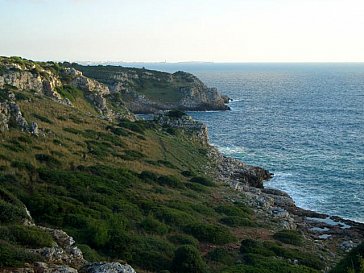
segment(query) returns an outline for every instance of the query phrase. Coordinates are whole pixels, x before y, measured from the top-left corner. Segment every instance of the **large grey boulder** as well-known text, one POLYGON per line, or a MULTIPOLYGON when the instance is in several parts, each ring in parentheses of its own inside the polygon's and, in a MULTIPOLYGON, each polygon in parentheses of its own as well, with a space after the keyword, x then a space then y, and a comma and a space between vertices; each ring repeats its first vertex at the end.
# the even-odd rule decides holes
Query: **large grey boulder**
POLYGON ((123 265, 117 262, 113 262, 109 263, 105 262, 100 262, 98 263, 92 263, 85 266, 78 272, 83 273, 136 273, 134 269, 129 265, 123 265))

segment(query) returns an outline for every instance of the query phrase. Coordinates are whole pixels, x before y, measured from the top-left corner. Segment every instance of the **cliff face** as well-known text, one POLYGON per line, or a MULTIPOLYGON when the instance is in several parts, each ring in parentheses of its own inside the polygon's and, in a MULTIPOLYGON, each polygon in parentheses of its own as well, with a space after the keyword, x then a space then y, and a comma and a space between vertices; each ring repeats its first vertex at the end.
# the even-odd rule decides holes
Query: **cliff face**
POLYGON ((228 98, 219 94, 216 88, 209 88, 194 75, 184 72, 177 72, 172 74, 150 70, 142 69, 118 67, 114 66, 84 66, 73 64, 72 66, 78 70, 82 71, 87 77, 93 78, 109 86, 114 102, 123 101, 130 110, 135 113, 154 113, 163 110, 177 109, 182 110, 228 110, 228 98))
POLYGON ((44 97, 52 100, 58 103, 72 107, 78 107, 77 102, 77 96, 84 97, 98 114, 107 119, 120 118, 134 119, 134 116, 122 105, 116 108, 111 109, 107 100, 110 93, 108 86, 86 77, 81 72, 71 68, 62 67, 53 63, 36 63, 23 59, 14 57, 10 58, 0 57, 0 131, 5 131, 11 126, 19 127, 20 129, 37 134, 36 125, 26 120, 23 115, 17 101, 31 102, 33 98, 39 98, 44 97))

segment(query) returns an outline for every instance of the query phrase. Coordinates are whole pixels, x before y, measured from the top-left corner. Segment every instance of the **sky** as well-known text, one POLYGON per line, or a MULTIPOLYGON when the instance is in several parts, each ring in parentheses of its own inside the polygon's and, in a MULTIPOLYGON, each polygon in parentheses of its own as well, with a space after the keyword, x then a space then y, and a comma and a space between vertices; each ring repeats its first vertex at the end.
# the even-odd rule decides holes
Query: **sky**
POLYGON ((173 0, 0 0, 0 56, 21 56, 32 60, 75 61, 177 62, 185 61, 234 62, 364 62, 364 0, 185 0, 181 1, 173 0))

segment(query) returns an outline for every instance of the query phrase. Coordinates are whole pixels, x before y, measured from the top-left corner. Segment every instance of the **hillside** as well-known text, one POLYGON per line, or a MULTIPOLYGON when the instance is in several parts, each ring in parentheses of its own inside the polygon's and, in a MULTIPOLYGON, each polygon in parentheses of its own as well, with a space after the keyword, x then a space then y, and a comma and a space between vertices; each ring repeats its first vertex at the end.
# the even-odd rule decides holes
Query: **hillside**
POLYGON ((108 86, 113 96, 114 101, 122 100, 131 111, 135 113, 154 113, 163 110, 177 109, 182 110, 197 110, 201 111, 210 110, 227 110, 230 108, 225 104, 229 102, 229 98, 218 93, 216 88, 209 88, 196 77, 194 75, 181 71, 171 74, 152 70, 133 68, 129 68, 118 66, 84 66, 77 64, 64 64, 83 72, 82 73, 86 76, 94 79, 108 86))
MULTIPOLYGON (((271 272, 282 273, 321 272, 333 267, 346 252, 360 243, 364 234, 362 225, 340 219, 335 220, 351 226, 343 230, 339 224, 330 231, 332 239, 324 241, 309 229, 326 226, 305 220, 307 216, 322 218, 327 217, 296 208, 290 197, 281 192, 263 189, 263 180, 271 177, 268 171, 224 157, 208 143, 207 127, 178 111, 171 111, 151 121, 137 120, 124 105, 113 102, 108 86, 84 75, 75 69, 55 63, 38 63, 18 58, 1 57, 0 63, 0 272, 135 272, 151 272, 200 273, 271 272), (349 241, 353 244, 344 249, 339 246, 349 241)), ((358 247, 334 272, 347 272, 351 267, 361 271, 363 261, 362 248, 358 247)))

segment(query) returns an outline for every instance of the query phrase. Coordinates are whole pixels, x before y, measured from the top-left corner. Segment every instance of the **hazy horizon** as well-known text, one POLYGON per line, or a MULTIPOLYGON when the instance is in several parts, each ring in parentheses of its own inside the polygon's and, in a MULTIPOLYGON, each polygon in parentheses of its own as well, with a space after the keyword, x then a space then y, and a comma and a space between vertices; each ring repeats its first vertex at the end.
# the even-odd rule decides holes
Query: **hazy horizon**
POLYGON ((30 59, 44 61, 52 60, 56 61, 150 63, 167 61, 168 63, 185 62, 246 63, 343 63, 364 62, 364 37, 361 32, 364 21, 364 2, 360 0, 271 0, 228 0, 224 1, 210 0, 175 2, 164 0, 149 1, 113 0, 98 1, 94 0, 0 0, 2 10, 0 34, 0 55, 11 56, 20 56, 30 59))

